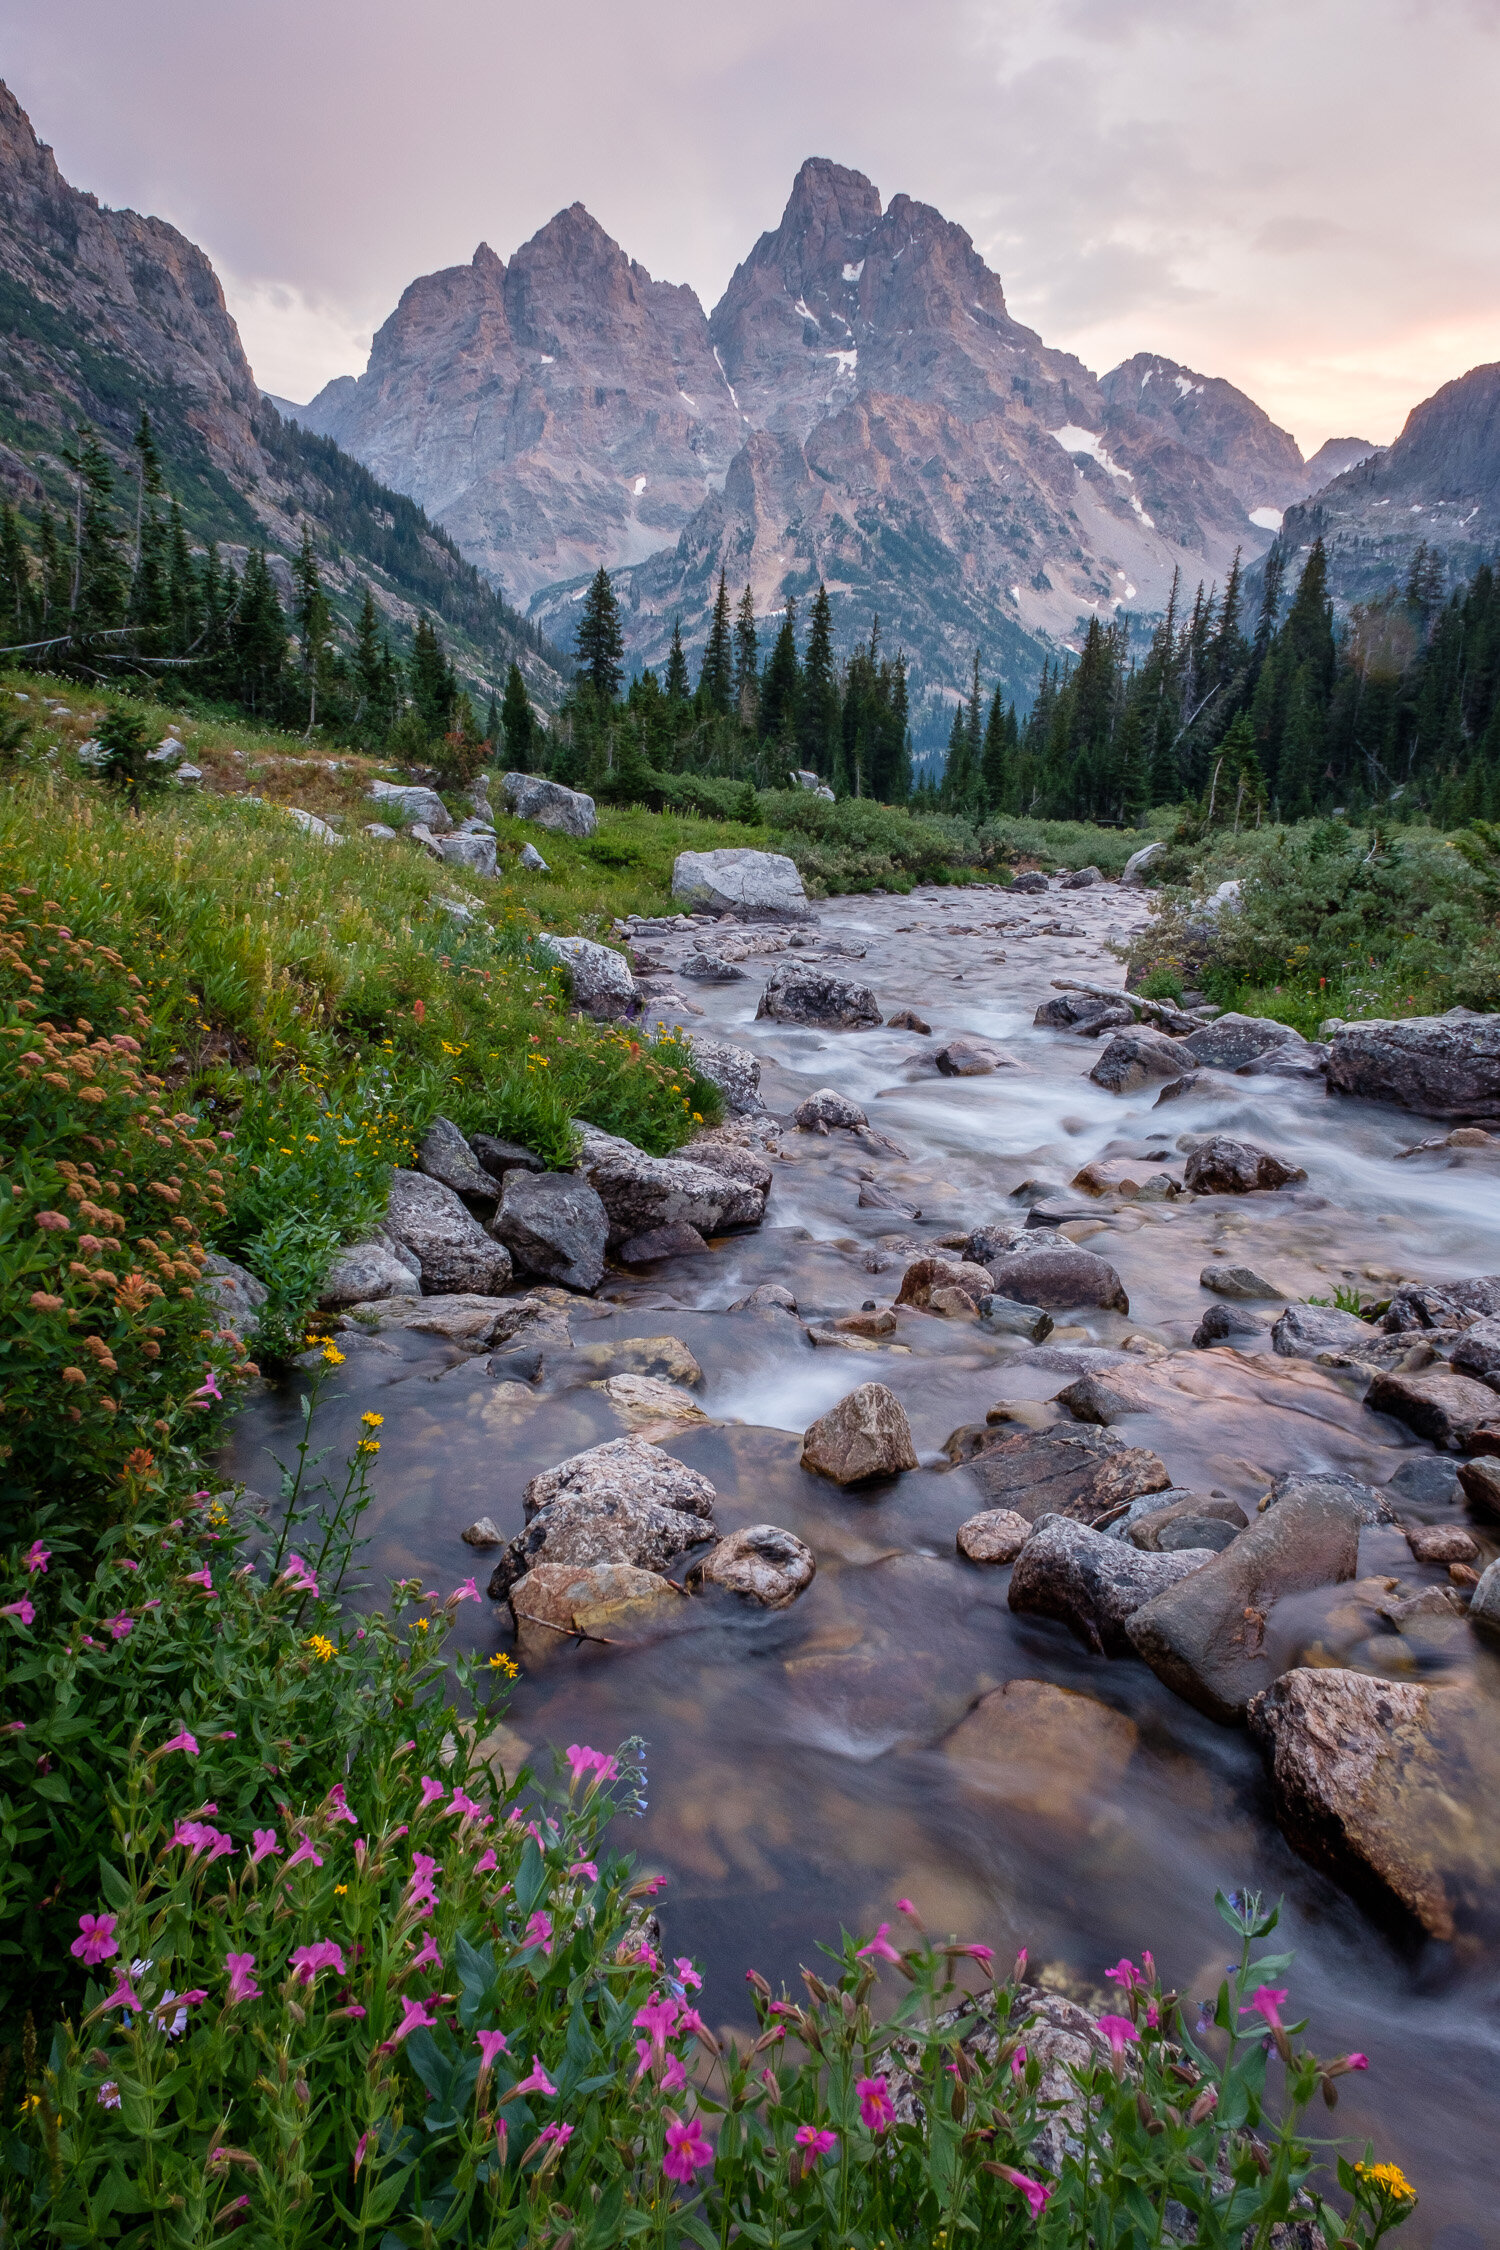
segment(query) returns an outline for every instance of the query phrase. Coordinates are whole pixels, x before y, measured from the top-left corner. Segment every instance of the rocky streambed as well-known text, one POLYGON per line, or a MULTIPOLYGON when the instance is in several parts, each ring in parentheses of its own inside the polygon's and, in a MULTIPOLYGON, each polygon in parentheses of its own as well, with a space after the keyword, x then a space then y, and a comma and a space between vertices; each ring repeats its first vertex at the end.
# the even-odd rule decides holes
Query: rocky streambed
MULTIPOLYGON (((1500 1273, 1500 1144, 1327 1085, 1319 1056, 1099 1000, 1123 975, 1108 947, 1149 910, 1138 890, 1054 885, 1044 892, 932 891, 824 905, 816 925, 684 921, 636 933, 637 975, 652 1015, 709 1043, 746 1103, 759 1065, 758 1101, 707 1148, 724 1186, 636 1194, 628 1152, 591 1141, 563 1211, 499 1154, 461 1255, 414 1189, 409 1236, 339 1318, 344 1361, 321 1439, 352 1446, 365 1410, 383 1414, 371 1564, 445 1592, 477 1570, 494 1602, 460 1612, 474 1647, 518 1653, 524 1670, 496 1750, 640 1734, 650 1743, 651 1806, 633 1843, 672 1879, 660 1905, 671 1945, 702 1960, 727 2021, 747 1967, 790 1979, 837 1924, 870 1925, 909 1895, 930 1924, 1031 1953, 1048 1982, 1086 1998, 1106 1962, 1149 1943, 1180 1991, 1207 1998, 1224 1970, 1214 1886, 1279 1891, 1320 2045, 1368 2052, 1335 2122, 1403 2163, 1424 2194, 1408 2239, 1463 2250, 1491 2241, 1500 1915, 1500 1658, 1466 1612, 1500 1537, 1500 1439, 1487 1451, 1486 1305, 1450 1285, 1500 1273), (612 1581, 593 1574, 591 1494, 609 1488, 622 1508, 657 1509, 612 1581), (1337 1291, 1393 1303, 1394 1331, 1345 1318, 1337 1291), (461 1535, 488 1517, 496 1545, 478 1552, 461 1535)), ((229 1469, 261 1491, 296 1418, 295 1385, 264 1395, 239 1421, 229 1469)))

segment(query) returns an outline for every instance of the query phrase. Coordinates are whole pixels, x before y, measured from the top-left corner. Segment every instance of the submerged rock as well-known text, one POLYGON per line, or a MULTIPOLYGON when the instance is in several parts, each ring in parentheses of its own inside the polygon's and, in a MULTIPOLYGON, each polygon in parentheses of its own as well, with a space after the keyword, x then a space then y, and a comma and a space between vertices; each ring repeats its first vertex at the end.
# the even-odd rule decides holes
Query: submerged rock
POLYGON ((694 1592, 715 1585, 769 1609, 782 1609, 794 1602, 812 1581, 817 1566, 811 1549, 795 1535, 774 1525, 754 1525, 731 1534, 688 1568, 686 1583, 694 1592))
POLYGON ((1139 1733, 1133 1721, 1089 1696, 1042 1680, 1014 1679, 982 1696, 941 1745, 988 1794, 1045 1820, 1095 1819, 1101 1795, 1121 1778, 1134 1753, 1139 1733))
POLYGON ((945 1310, 943 1306, 933 1304, 935 1297, 945 1291, 954 1291, 964 1298, 972 1309, 977 1310, 980 1300, 993 1296, 992 1277, 986 1267, 937 1257, 925 1257, 912 1262, 905 1271, 895 1303, 919 1310, 945 1310))
POLYGON ((1264 1334, 1266 1325, 1264 1318, 1237 1304, 1221 1303, 1209 1307, 1195 1329, 1191 1341, 1194 1348, 1203 1349, 1238 1336, 1264 1334))
POLYGON ((801 1467, 845 1487, 917 1468, 918 1462, 906 1413, 892 1392, 880 1383, 861 1385, 805 1431, 801 1455, 801 1467))
POLYGON ((1439 1448, 1460 1448, 1476 1427, 1497 1418, 1497 1398, 1489 1386, 1442 1368, 1415 1373, 1383 1372, 1376 1375, 1364 1400, 1370 1410, 1390 1415, 1439 1448))
POLYGON ((1184 1172, 1184 1185, 1199 1195, 1238 1194, 1272 1190, 1307 1180, 1305 1170, 1288 1165, 1268 1150, 1218 1134, 1201 1143, 1188 1154, 1184 1172))
POLYGON ((960 1525, 956 1537, 957 1551, 971 1562, 988 1565, 1006 1565, 1014 1561, 1032 1534, 1033 1527, 1026 1517, 1011 1509, 996 1508, 978 1512, 960 1525))
POLYGON ((1082 1523, 1059 1515, 1041 1518, 1016 1560, 1007 1595, 1010 1608, 1017 1613, 1042 1615, 1067 1624, 1094 1652, 1123 1656, 1134 1652, 1125 1630, 1127 1620, 1146 1602, 1213 1560, 1210 1550, 1152 1554, 1110 1539, 1082 1523))
POLYGON ((1352 1505, 1362 1525, 1392 1524, 1398 1520, 1396 1511, 1384 1497, 1367 1484, 1347 1473, 1336 1471, 1293 1471, 1277 1476, 1259 1504, 1261 1512, 1309 1494, 1331 1495, 1352 1505))
POLYGON ((1091 1524, 1142 1495, 1169 1489, 1171 1480, 1161 1459, 1147 1449, 1128 1447, 1106 1430, 1080 1427, 1009 1434, 1008 1424, 986 1426, 949 1443, 956 1460, 965 1466, 992 1506, 1012 1510, 1034 1523, 1052 1513, 1091 1524))
POLYGON ((680 1617, 684 1599, 681 1589, 657 1572, 627 1564, 607 1562, 588 1565, 540 1563, 509 1588, 509 1601, 523 1653, 532 1661, 549 1653, 549 1641, 571 1638, 633 1639, 680 1617))
POLYGON ((964 1035, 949 1042, 934 1057, 935 1066, 942 1075, 966 1077, 990 1074, 998 1070, 1021 1067, 1016 1058, 997 1042, 974 1035, 964 1035))
POLYGON ((1271 1327, 1273 1351, 1283 1356, 1314 1360, 1320 1352, 1333 1350, 1357 1353, 1361 1346, 1374 1345, 1379 1333, 1357 1316, 1331 1307, 1290 1304, 1271 1327))
POLYGON ((1200 1286, 1224 1297, 1239 1300, 1266 1300, 1285 1299, 1289 1293, 1251 1267, 1215 1261, 1202 1268, 1199 1278, 1200 1286))
POLYGON ((1017 1336, 1028 1342, 1039 1343, 1051 1334, 1054 1324, 1049 1314, 1041 1308, 995 1294, 990 1294, 979 1299, 979 1312, 984 1325, 997 1333, 1017 1336))
POLYGON ((826 1028, 857 1029, 878 1026, 882 1019, 876 998, 870 988, 849 982, 809 963, 785 962, 772 973, 757 1008, 757 1018, 826 1028))

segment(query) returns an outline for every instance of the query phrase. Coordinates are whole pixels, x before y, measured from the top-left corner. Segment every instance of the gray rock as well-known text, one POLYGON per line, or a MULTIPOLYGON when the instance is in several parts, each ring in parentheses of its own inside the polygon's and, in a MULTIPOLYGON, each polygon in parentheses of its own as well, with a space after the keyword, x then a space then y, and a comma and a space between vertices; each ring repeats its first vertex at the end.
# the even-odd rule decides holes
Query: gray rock
POLYGON ((1485 1383, 1495 1389, 1500 1389, 1500 1315, 1481 1316, 1460 1337, 1451 1354, 1451 1364, 1456 1371, 1485 1383))
POLYGON ((1167 848, 1165 840, 1158 839, 1142 847, 1128 858, 1121 879, 1123 884, 1131 886, 1144 886, 1146 874, 1167 848))
POLYGON ((318 1303, 321 1310, 336 1311, 352 1305, 403 1297, 419 1297, 421 1289, 420 1274, 385 1236, 377 1236, 345 1247, 337 1254, 323 1278, 318 1303))
MULTIPOLYGON (((674 1221, 684 1220, 706 1237, 731 1229, 758 1225, 765 1214, 766 1189, 739 1178, 724 1169, 684 1157, 654 1158, 627 1142, 583 1124, 579 1168, 595 1189, 608 1213, 610 1247, 674 1221)), ((769 1167, 759 1161, 769 1183, 769 1167)))
POLYGON ((1036 1247, 1018 1247, 986 1260, 996 1295, 1049 1310, 1091 1306, 1128 1313, 1130 1302, 1116 1270, 1104 1259, 1064 1241, 1052 1246, 1043 1238, 1036 1247))
POLYGON ((617 1020, 630 1014, 637 997, 634 979, 622 953, 587 938, 542 932, 537 943, 569 971, 574 1004, 580 1011, 600 1020, 617 1020))
POLYGON ((930 1036, 932 1026, 914 1010, 906 1008, 897 1011, 887 1019, 887 1027, 909 1030, 924 1036, 930 1036))
POLYGON ((573 1174, 532 1172, 516 1167, 505 1174, 498 1209, 490 1226, 493 1236, 506 1245, 520 1269, 543 1276, 569 1288, 591 1293, 601 1282, 610 1223, 603 1202, 588 1181, 573 1174))
POLYGON ((778 966, 768 981, 757 1009, 757 1018, 826 1028, 857 1029, 879 1025, 882 1019, 875 997, 869 988, 846 981, 810 963, 785 962, 778 966))
POLYGON ((1487 1520, 1500 1522, 1500 1459, 1489 1455, 1473 1458, 1456 1466, 1456 1482, 1466 1500, 1479 1515, 1487 1520))
POLYGON ((1283 1597, 1351 1580, 1357 1573, 1361 1513, 1347 1493, 1317 1492, 1293 1496, 1268 1512, 1202 1568, 1137 1609, 1126 1625, 1136 1651, 1167 1685, 1212 1718, 1228 1725, 1242 1719, 1249 1699, 1272 1681, 1265 1629, 1270 1610, 1283 1597))
POLYGON ((720 915, 733 914, 744 920, 802 922, 814 919, 796 864, 784 855, 737 847, 679 854, 673 866, 672 895, 689 911, 704 911, 720 915))
POLYGON ((720 1173, 763 1199, 769 1196, 774 1176, 771 1163, 759 1148, 749 1146, 740 1136, 745 1128, 727 1125, 700 1131, 689 1144, 685 1154, 692 1163, 720 1173))
POLYGON ((507 772, 500 783, 507 809, 512 816, 579 839, 588 839, 596 833, 597 821, 594 800, 585 794, 568 789, 554 782, 518 772, 507 772))
POLYGON ((1114 998, 1091 992, 1067 992, 1042 1003, 1035 1012, 1034 1023, 1037 1027, 1079 1031, 1086 1034, 1119 1021, 1134 1021, 1135 1010, 1124 997, 1114 998))
POLYGON ((550 873, 549 865, 533 844, 528 841, 523 846, 518 856, 520 865, 531 872, 550 873))
POLYGON ((418 1172, 397 1170, 392 1175, 385 1231, 417 1257, 424 1292, 497 1295, 511 1279, 511 1258, 503 1244, 491 1238, 452 1190, 418 1172))
POLYGON ((327 822, 299 807, 287 807, 288 815, 310 839, 334 846, 341 841, 338 831, 327 822))
POLYGON ((1371 1487, 1347 1473, 1332 1471, 1293 1472, 1278 1475, 1259 1505, 1262 1512, 1307 1494, 1342 1496, 1357 1512, 1359 1521, 1366 1526, 1394 1523, 1399 1519, 1392 1505, 1371 1487))
POLYGON ((1310 1042, 1284 1043, 1270 1048, 1253 1061, 1239 1066, 1238 1076, 1269 1075, 1274 1077, 1304 1079, 1323 1078, 1330 1051, 1326 1044, 1310 1042))
POLYGON ((950 1291, 958 1292, 976 1309, 981 1299, 992 1294, 990 1273, 986 1268, 940 1257, 925 1256, 914 1261, 905 1268, 896 1303, 919 1310, 929 1310, 935 1294, 950 1291))
POLYGON ((707 1478, 639 1436, 626 1436, 601 1443, 574 1455, 530 1480, 523 1493, 523 1507, 528 1520, 546 1508, 568 1502, 622 1499, 636 1505, 651 1505, 711 1521, 718 1493, 707 1478))
POLYGON ((1111 1540, 1082 1523, 1059 1514, 1042 1517, 1016 1560, 1007 1595, 1010 1608, 1017 1613, 1050 1617, 1068 1625, 1095 1652, 1121 1656, 1133 1653, 1126 1622, 1147 1602, 1202 1569, 1213 1557, 1208 1550, 1173 1554, 1145 1553, 1111 1540))
POLYGON ((397 840, 398 831, 386 824, 378 822, 364 823, 364 833, 375 841, 397 840))
POLYGON ((1188 1155, 1184 1171, 1184 1186, 1198 1194, 1240 1194, 1277 1189, 1306 1179, 1305 1170, 1287 1165, 1271 1152, 1224 1135, 1216 1135, 1200 1143, 1188 1155))
POLYGON ((1014 1433, 1013 1425, 1001 1423, 958 1433, 949 1442, 950 1455, 964 1466, 992 1506, 1011 1510, 1034 1522, 1051 1513, 1092 1524, 1144 1495, 1168 1491, 1171 1481, 1162 1461, 1147 1449, 1127 1447, 1108 1430, 1083 1427, 1014 1433))
POLYGON ((680 964, 678 973, 687 979, 715 983, 726 983, 749 980, 747 972, 735 962, 727 960, 716 954, 705 952, 695 952, 686 956, 680 964))
POLYGON ((1396 1501, 1407 1507, 1452 1507, 1459 1503, 1461 1496, 1458 1466, 1450 1459, 1431 1455, 1421 1455, 1403 1464, 1387 1482, 1384 1490, 1396 1501))
POLYGON ((247 1344, 257 1332, 260 1313, 270 1297, 268 1287, 242 1266, 217 1253, 211 1253, 204 1259, 200 1288, 213 1304, 219 1326, 230 1331, 242 1344, 247 1344))
POLYGON ((774 1283, 762 1283, 743 1298, 730 1305, 729 1312, 756 1311, 784 1312, 796 1315, 799 1308, 794 1294, 782 1285, 774 1283))
POLYGON ((747 1115, 759 1112, 763 1106, 759 1090, 761 1064, 751 1050, 695 1032, 681 1035, 690 1051, 693 1067, 698 1074, 718 1087, 729 1110, 734 1114, 747 1115))
POLYGON ((1473 1014, 1456 1008, 1445 1016, 1345 1023, 1333 1032, 1327 1071, 1329 1088, 1337 1092, 1396 1103, 1419 1114, 1484 1122, 1500 1121, 1500 1014, 1473 1014))
POLYGON ((1221 1552, 1249 1523, 1243 1509, 1233 1500, 1188 1493, 1171 1501, 1165 1506, 1136 1514, 1133 1506, 1127 1532, 1128 1543, 1146 1552, 1172 1552, 1192 1548, 1208 1548, 1221 1552))
POLYGON ((1136 1092, 1153 1082, 1180 1077, 1192 1068, 1192 1058, 1184 1051, 1185 1046, 1152 1029, 1142 1027, 1117 1033, 1111 1038, 1089 1074, 1092 1081, 1108 1091, 1122 1095, 1136 1092))
POLYGON ((1018 1336, 1031 1343, 1040 1343, 1051 1333, 1054 1324, 1049 1314, 1041 1308, 994 1294, 980 1298, 979 1311, 983 1323, 997 1333, 1018 1336))
POLYGON ((1026 1517, 1013 1510, 998 1508, 981 1511, 961 1524, 956 1535, 957 1550, 969 1561, 986 1565, 1006 1565, 1015 1561, 1033 1532, 1033 1527, 1026 1517))
POLYGON ((1410 1375, 1396 1371, 1377 1373, 1363 1402, 1371 1411, 1390 1415, 1439 1448, 1458 1448, 1477 1426, 1500 1421, 1500 1408, 1490 1387, 1440 1366, 1410 1375))
POLYGON ((1275 1322, 1271 1331, 1273 1349, 1282 1356, 1314 1360, 1320 1352, 1332 1350, 1355 1353, 1378 1340, 1378 1332, 1357 1316, 1333 1308, 1291 1303, 1275 1322))
POLYGON ((496 870, 496 845, 494 836, 469 832, 445 836, 438 841, 439 856, 448 864, 460 865, 483 877, 494 877, 496 870))
POLYGON ((831 1128, 851 1130, 868 1124, 866 1113, 855 1104, 833 1089, 824 1088, 806 1097, 792 1112, 792 1123, 801 1130, 815 1132, 825 1137, 831 1128))
POLYGON ((440 1115, 433 1119, 418 1149, 417 1169, 465 1198, 472 1198, 492 1210, 498 1194, 496 1181, 479 1163, 471 1146, 454 1123, 440 1115))
POLYGON ((1500 1558, 1489 1564, 1480 1575, 1472 1595, 1468 1612, 1471 1624, 1490 1636, 1500 1638, 1500 1558))
POLYGON ((484 1171, 495 1181, 503 1180, 507 1173, 517 1168, 537 1174, 548 1170, 544 1159, 524 1146, 477 1132, 470 1139, 469 1146, 484 1171))
POLYGON ((963 1256, 968 1262, 992 1268, 995 1260, 1021 1244, 1030 1249, 1036 1246, 1026 1241, 1025 1222, 1004 1221, 974 1229, 963 1246, 963 1256))
POLYGON ((860 1386, 805 1431, 800 1459, 803 1468, 845 1487, 916 1468, 918 1463, 905 1410, 886 1386, 868 1382, 860 1386))
POLYGON ((1289 1293, 1250 1267, 1214 1261, 1203 1268, 1199 1275, 1200 1286, 1224 1297, 1247 1301, 1285 1299, 1289 1293))
POLYGON ((1008 887, 1011 891, 1026 894, 1045 893, 1049 887, 1046 876, 1040 870, 1028 870, 1013 876, 1008 887))
POLYGON ((1500 1276, 1491 1275, 1429 1285, 1414 1284, 1397 1289, 1380 1324, 1389 1333, 1467 1326, 1470 1319, 1500 1314, 1500 1276))
POLYGON ((1237 1070, 1273 1050, 1284 1047, 1299 1048, 1306 1044, 1296 1029, 1273 1020, 1228 1012, 1188 1035, 1184 1042, 1197 1064, 1214 1069, 1237 1070))
POLYGON ((438 793, 424 786, 403 786, 376 780, 369 785, 367 795, 383 807, 387 813, 408 826, 419 823, 427 827, 435 837, 446 834, 454 825, 438 793))
POLYGON ((710 1587, 719 1587, 768 1609, 788 1608, 811 1583, 817 1566, 811 1549, 793 1533, 770 1524, 749 1526, 728 1536, 690 1566, 684 1582, 695 1593, 710 1587))
POLYGON ((469 1525, 460 1535, 464 1542, 478 1549, 498 1547, 505 1543, 504 1536, 489 1516, 485 1515, 469 1525))
POLYGON ((1097 866, 1089 865, 1063 875, 1060 879, 1059 888, 1071 890, 1092 887, 1104 880, 1101 871, 1097 866))
POLYGON ((1191 1340, 1195 1348, 1202 1349, 1240 1335, 1264 1334, 1266 1325, 1264 1318, 1236 1304, 1222 1303, 1213 1305, 1206 1311, 1195 1330, 1191 1340))
POLYGON ((947 1043, 934 1057, 935 1066, 941 1075, 964 1077, 990 1074, 998 1070, 1020 1068, 1018 1060, 996 1041, 973 1035, 963 1035, 947 1043))
POLYGON ((620 1263, 631 1266, 653 1263, 669 1257, 705 1252, 709 1246, 697 1229, 681 1219, 649 1230, 621 1244, 616 1253, 620 1263))
POLYGON ((489 1598, 501 1599, 517 1581, 537 1566, 557 1564, 584 1567, 615 1562, 663 1574, 676 1556, 714 1537, 714 1525, 695 1514, 615 1494, 597 1498, 564 1499, 540 1510, 506 1548, 488 1583, 489 1598))

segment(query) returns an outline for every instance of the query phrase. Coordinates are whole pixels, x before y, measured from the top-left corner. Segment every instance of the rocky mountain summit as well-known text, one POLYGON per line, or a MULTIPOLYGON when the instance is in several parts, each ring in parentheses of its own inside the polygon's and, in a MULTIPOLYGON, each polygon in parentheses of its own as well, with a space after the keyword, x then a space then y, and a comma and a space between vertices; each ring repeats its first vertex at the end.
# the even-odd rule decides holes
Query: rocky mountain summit
MULTIPOLYGON (((1275 531, 1285 508, 1318 487, 1313 464, 1305 463, 1293 437, 1276 425, 1247 395, 1223 379, 1207 376, 1156 355, 1141 352, 1101 377, 1100 388, 1111 406, 1172 430, 1183 443, 1209 463, 1240 498, 1253 522, 1275 531)), ((1350 465, 1340 458, 1339 469, 1350 465)))

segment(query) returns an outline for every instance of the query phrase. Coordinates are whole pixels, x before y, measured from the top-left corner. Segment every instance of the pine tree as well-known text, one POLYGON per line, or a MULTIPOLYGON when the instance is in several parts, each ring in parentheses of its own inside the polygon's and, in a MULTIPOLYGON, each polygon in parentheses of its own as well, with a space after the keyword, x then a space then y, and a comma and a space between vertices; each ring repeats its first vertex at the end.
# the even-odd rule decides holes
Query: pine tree
POLYGON ((129 581, 122 534, 114 522, 112 508, 114 477, 110 462, 91 427, 81 426, 76 448, 62 455, 74 472, 77 483, 75 514, 75 547, 71 605, 75 630, 85 632, 115 629, 123 620, 127 605, 129 581))
POLYGON ((44 501, 38 523, 38 554, 40 570, 37 592, 38 612, 37 621, 43 633, 56 633, 63 630, 71 601, 71 566, 52 509, 44 501))
POLYGON ((293 621, 300 648, 301 668, 308 699, 306 734, 310 737, 316 725, 319 690, 329 676, 332 613, 322 585, 309 525, 304 524, 301 546, 293 570, 295 591, 293 621))
POLYGON ((500 728, 499 707, 492 689, 488 697, 484 730, 484 741, 489 752, 492 756, 500 743, 500 728))
POLYGON ((1140 826, 1150 804, 1152 778, 1142 715, 1136 703, 1129 703, 1119 726, 1116 745, 1119 781, 1118 790, 1121 817, 1128 826, 1140 826))
POLYGON ((191 652, 203 629, 203 597, 199 574, 195 568, 181 507, 175 496, 170 503, 167 546, 167 610, 170 653, 181 656, 191 652))
POLYGON ((372 590, 366 582, 356 628, 352 664, 353 681, 355 693, 354 720, 369 737, 377 739, 386 732, 389 722, 385 708, 385 652, 372 590))
POLYGON ((789 597, 761 686, 760 701, 760 728, 764 738, 778 744, 790 744, 796 728, 800 675, 795 633, 795 600, 789 597))
POLYGON ((144 527, 147 508, 161 498, 165 491, 161 461, 149 415, 143 406, 132 445, 136 455, 137 497, 132 566, 134 573, 140 573, 144 527))
MULTIPOLYGON (((238 697, 254 716, 274 716, 278 706, 287 653, 287 627, 280 600, 263 551, 252 549, 247 558, 243 580, 239 583, 229 635, 238 697)), ((209 549, 217 568, 215 549, 209 549)), ((227 574, 226 585, 233 579, 227 574)))
POLYGON ((528 772, 535 742, 536 728, 532 707, 518 663, 512 661, 508 671, 501 714, 505 751, 513 771, 528 772))
POLYGON ((1318 538, 1310 550, 1280 638, 1294 665, 1311 664, 1318 685, 1325 693, 1332 686, 1336 657, 1332 628, 1332 604, 1327 591, 1327 560, 1323 540, 1318 538))
POLYGON ((430 741, 440 738, 448 732, 458 691, 458 683, 431 622, 425 615, 418 617, 407 674, 413 710, 425 737, 430 741))
POLYGON ((940 802, 945 811, 961 815, 967 811, 974 793, 975 775, 967 707, 963 702, 955 703, 950 731, 947 758, 940 790, 940 802))
POLYGON ((680 617, 674 616, 672 636, 665 678, 665 693, 668 700, 677 704, 684 704, 689 700, 690 688, 687 661, 681 638, 680 617))
POLYGON ((797 744, 803 768, 814 771, 827 782, 833 776, 839 733, 839 698, 833 658, 831 605, 821 581, 812 609, 809 637, 803 663, 802 686, 797 722, 797 744))
POLYGON ((981 761, 981 789, 985 814, 993 816, 1006 808, 1018 744, 1017 721, 1013 704, 1007 713, 1002 707, 999 688, 994 691, 986 726, 981 761))
POLYGON ((721 569, 716 600, 700 673, 698 694, 712 712, 727 715, 730 709, 733 689, 733 660, 729 602, 725 571, 721 569))
POLYGON ((731 695, 732 707, 742 727, 753 732, 757 723, 759 675, 758 641, 752 589, 746 584, 736 614, 734 632, 734 668, 731 695))
POLYGON ((1285 556, 1279 540, 1274 542, 1265 559, 1262 600, 1257 622, 1252 654, 1253 667, 1257 675, 1264 662, 1275 630, 1285 570, 1285 556))
POLYGON ((585 596, 576 636, 576 654, 579 670, 590 684, 600 705, 610 705, 618 698, 623 670, 623 641, 618 605, 608 572, 601 564, 585 596))
POLYGON ((14 507, 8 501, 0 510, 0 646, 7 642, 19 644, 29 638, 33 603, 29 559, 14 507))

